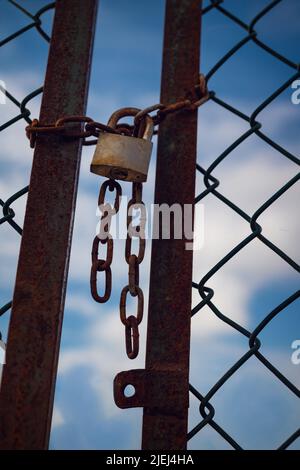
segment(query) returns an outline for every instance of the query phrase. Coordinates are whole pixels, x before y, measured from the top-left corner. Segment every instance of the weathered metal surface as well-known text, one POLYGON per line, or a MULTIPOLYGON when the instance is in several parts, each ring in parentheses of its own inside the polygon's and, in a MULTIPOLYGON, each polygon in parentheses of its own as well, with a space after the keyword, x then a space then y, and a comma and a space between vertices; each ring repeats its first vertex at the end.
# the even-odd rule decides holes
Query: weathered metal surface
MULTIPOLYGON (((6 359, 1 386, 0 403, 0 449, 45 449, 48 444, 52 412, 67 277, 81 150, 80 139, 67 140, 55 134, 51 136, 41 134, 37 137, 16 280, 9 331, 6 359)), ((57 0, 53 30, 39 123, 47 125, 66 115, 81 115, 85 113, 97 6, 98 0, 57 0)))
POLYGON ((148 169, 152 150, 152 142, 139 138, 120 135, 109 133, 105 133, 99 140, 97 144, 91 165, 91 171, 96 174, 110 178, 135 182, 143 182, 147 180, 148 169))
MULTIPOLYGON (((187 440, 187 420, 188 406, 186 398, 188 389, 191 303, 192 261, 192 250, 186 250, 186 239, 174 239, 153 239, 152 244, 152 252, 146 360, 146 371, 165 371, 160 379, 163 384, 157 391, 155 401, 164 400, 164 390, 169 389, 168 398, 178 404, 177 409, 170 412, 149 405, 144 407, 142 448, 152 450, 185 449, 187 440), (180 383, 175 386, 170 379, 170 371, 180 374, 180 383)), ((200 46, 201 4, 198 0, 167 0, 166 11, 161 96, 161 104, 187 100, 196 101, 195 86, 198 82, 200 46)), ((156 177, 155 204, 170 204, 179 203, 183 209, 184 204, 193 204, 195 191, 197 116, 197 111, 184 111, 174 114, 169 114, 161 124, 159 130, 156 177)))
POLYGON ((180 417, 184 417, 188 403, 188 390, 186 394, 181 393, 181 382, 184 378, 181 371, 173 371, 136 369, 119 373, 115 378, 114 383, 114 398, 117 405, 121 408, 142 407, 146 406, 156 410, 157 413, 169 414, 176 415, 180 417), (133 386, 136 392, 131 396, 127 397, 124 393, 127 385, 133 386))
MULTIPOLYGON (((148 169, 150 161, 152 149, 152 144, 151 140, 153 133, 154 126, 152 120, 149 116, 145 116, 145 126, 140 126, 140 132, 138 136, 128 136, 109 133, 102 134, 99 139, 96 147, 91 165, 91 171, 105 177, 134 182, 143 182, 147 180, 148 169)), ((123 108, 113 113, 108 122, 108 128, 116 129, 120 118, 135 115, 142 111, 137 108, 123 108)))

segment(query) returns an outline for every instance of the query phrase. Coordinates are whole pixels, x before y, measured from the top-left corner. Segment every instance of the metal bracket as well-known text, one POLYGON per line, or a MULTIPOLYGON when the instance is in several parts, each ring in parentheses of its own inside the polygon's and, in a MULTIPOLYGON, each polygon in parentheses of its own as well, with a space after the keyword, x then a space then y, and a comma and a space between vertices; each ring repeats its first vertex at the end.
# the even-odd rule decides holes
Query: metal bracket
POLYGON ((182 381, 186 379, 186 374, 181 371, 167 370, 154 370, 136 369, 134 370, 120 372, 114 379, 114 399, 117 406, 121 408, 143 407, 150 408, 153 412, 160 411, 167 415, 173 415, 181 416, 186 414, 186 411, 189 406, 189 397, 188 393, 183 393, 182 381), (125 396, 125 389, 128 385, 132 385, 136 392, 131 396, 125 396))

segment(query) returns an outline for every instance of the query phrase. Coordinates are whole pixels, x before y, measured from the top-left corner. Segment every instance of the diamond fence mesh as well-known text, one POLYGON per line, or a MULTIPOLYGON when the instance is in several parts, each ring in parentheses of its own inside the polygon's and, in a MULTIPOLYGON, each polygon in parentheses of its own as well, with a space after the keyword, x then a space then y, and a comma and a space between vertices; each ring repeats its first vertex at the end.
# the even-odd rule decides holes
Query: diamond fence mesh
MULTIPOLYGON (((13 0, 7 1, 17 10, 23 14, 25 18, 28 18, 28 24, 9 35, 0 41, 0 49, 34 28, 37 33, 37 37, 49 43, 50 38, 43 28, 43 15, 50 10, 55 8, 55 2, 48 3, 34 13, 30 12, 27 8, 13 0)), ((31 92, 20 101, 14 95, 14 91, 0 83, 0 93, 5 95, 7 99, 16 107, 17 111, 16 115, 6 122, 0 124, 0 132, 3 132, 3 140, 5 137, 5 130, 21 120, 29 124, 33 123, 30 117, 31 113, 28 105, 32 99, 43 93, 43 87, 39 87, 31 92)), ((8 199, 4 200, 0 198, 0 203, 3 215, 0 219, 0 225, 7 224, 16 232, 21 236, 22 234, 22 227, 14 220, 16 215, 11 205, 20 198, 28 193, 29 186, 25 186, 11 195, 8 199)), ((0 310, 0 317, 5 314, 8 315, 12 304, 11 299, 3 304, 2 300, 0 310)), ((0 339, 2 339, 2 334, 0 330, 0 339)))
MULTIPOLYGON (((188 440, 191 439, 205 427, 210 425, 233 449, 242 449, 241 445, 222 427, 218 423, 217 411, 211 403, 216 394, 222 393, 222 387, 234 374, 238 374, 241 367, 254 356, 269 372, 273 373, 274 380, 279 380, 291 393, 300 398, 300 390, 260 352, 261 342, 258 336, 269 324, 276 317, 280 314, 299 297, 300 291, 295 292, 274 308, 271 312, 267 313, 263 319, 251 332, 221 311, 214 302, 214 291, 209 285, 212 278, 220 270, 254 240, 258 240, 271 250, 274 256, 278 256, 294 270, 299 272, 299 267, 297 263, 263 234, 263 228, 258 221, 259 217, 298 182, 300 176, 298 172, 251 214, 247 214, 239 205, 239 201, 233 201, 224 196, 220 190, 221 182, 213 174, 214 170, 225 160, 230 158, 231 153, 252 136, 256 136, 281 155, 281 157, 299 165, 299 159, 266 134, 263 130, 263 126, 258 117, 274 100, 291 87, 292 83, 300 77, 299 65, 272 48, 261 40, 256 28, 259 22, 267 15, 281 2, 289 9, 289 2, 284 0, 277 0, 269 2, 248 24, 227 9, 228 3, 224 0, 210 0, 210 3, 203 8, 204 20, 213 10, 224 16, 229 23, 233 23, 246 33, 244 37, 233 46, 209 71, 206 75, 209 90, 210 80, 215 74, 222 74, 222 66, 246 46, 250 42, 290 69, 290 77, 258 106, 249 116, 229 103, 218 97, 218 91, 210 91, 210 100, 239 118, 249 125, 249 129, 237 139, 219 155, 214 160, 206 169, 197 164, 197 170, 202 175, 205 188, 195 199, 196 204, 209 195, 215 197, 249 224, 249 235, 242 240, 210 269, 200 281, 193 283, 192 287, 197 290, 200 296, 200 302, 192 309, 192 317, 197 316, 205 306, 221 321, 249 340, 249 349, 227 371, 211 388, 208 393, 204 395, 191 384, 190 393, 199 400, 200 422, 188 433, 188 440)), ((300 437, 300 429, 297 429, 279 445, 279 449, 286 449, 300 437)), ((202 40, 202 48, 205 47, 205 36, 202 40)), ((253 184, 255 192, 255 180, 253 184)))

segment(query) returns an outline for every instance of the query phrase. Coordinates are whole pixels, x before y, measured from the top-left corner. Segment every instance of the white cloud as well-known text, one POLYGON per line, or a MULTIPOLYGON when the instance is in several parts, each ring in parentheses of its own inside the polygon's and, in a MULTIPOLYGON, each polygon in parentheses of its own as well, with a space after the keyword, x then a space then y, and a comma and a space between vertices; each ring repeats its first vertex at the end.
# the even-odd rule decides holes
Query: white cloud
POLYGON ((55 406, 53 411, 52 420, 52 429, 59 427, 65 424, 65 420, 63 414, 61 410, 55 406))
MULTIPOLYGON (((118 308, 114 308, 105 313, 105 317, 95 319, 86 329, 85 337, 88 344, 71 348, 61 352, 59 362, 59 373, 62 377, 75 369, 83 367, 90 370, 90 385, 98 399, 100 413, 108 418, 121 412, 114 404, 112 390, 112 380, 116 374, 122 370, 130 369, 132 364, 125 354, 125 342, 124 327, 119 320, 118 308)), ((135 360, 134 367, 143 367, 144 356, 143 351, 143 346, 145 343, 145 325, 141 325, 140 330, 140 342, 142 347, 142 351, 137 360, 135 360)))
MULTIPOLYGON (((21 175, 28 182, 30 169, 32 160, 33 151, 30 147, 29 142, 25 134, 25 127, 29 124, 22 118, 1 132, 1 142, 0 157, 1 165, 6 164, 17 166, 12 173, 18 174, 19 178, 21 175)), ((31 92, 41 86, 43 82, 43 77, 26 71, 19 75, 16 74, 12 76, 6 74, 0 76, 5 81, 7 90, 20 102, 31 92)), ((20 109, 7 98, 5 105, 0 105, 0 123, 1 125, 20 114, 20 109)), ((38 118, 39 114, 41 95, 39 95, 28 102, 27 107, 31 112, 30 119, 38 118)))
POLYGON ((89 298, 86 296, 75 292, 68 296, 67 295, 65 309, 80 314, 78 315, 89 316, 95 315, 97 314, 99 309, 97 304, 95 302, 91 302, 89 298))

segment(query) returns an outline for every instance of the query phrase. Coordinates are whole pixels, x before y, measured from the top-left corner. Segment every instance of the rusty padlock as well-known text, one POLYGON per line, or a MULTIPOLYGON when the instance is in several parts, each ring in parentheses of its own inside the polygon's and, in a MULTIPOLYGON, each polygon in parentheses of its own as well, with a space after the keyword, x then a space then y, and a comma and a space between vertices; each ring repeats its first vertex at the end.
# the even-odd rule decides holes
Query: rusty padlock
MULTIPOLYGON (((144 125, 140 127, 138 136, 136 137, 110 133, 101 133, 99 137, 91 165, 90 169, 93 173, 110 178, 133 182, 145 182, 147 179, 148 170, 152 149, 153 121, 150 116, 145 116, 144 125)), ((118 122, 123 117, 130 116, 134 116, 141 110, 137 108, 123 108, 113 113, 108 122, 108 126, 116 129, 118 122)))

